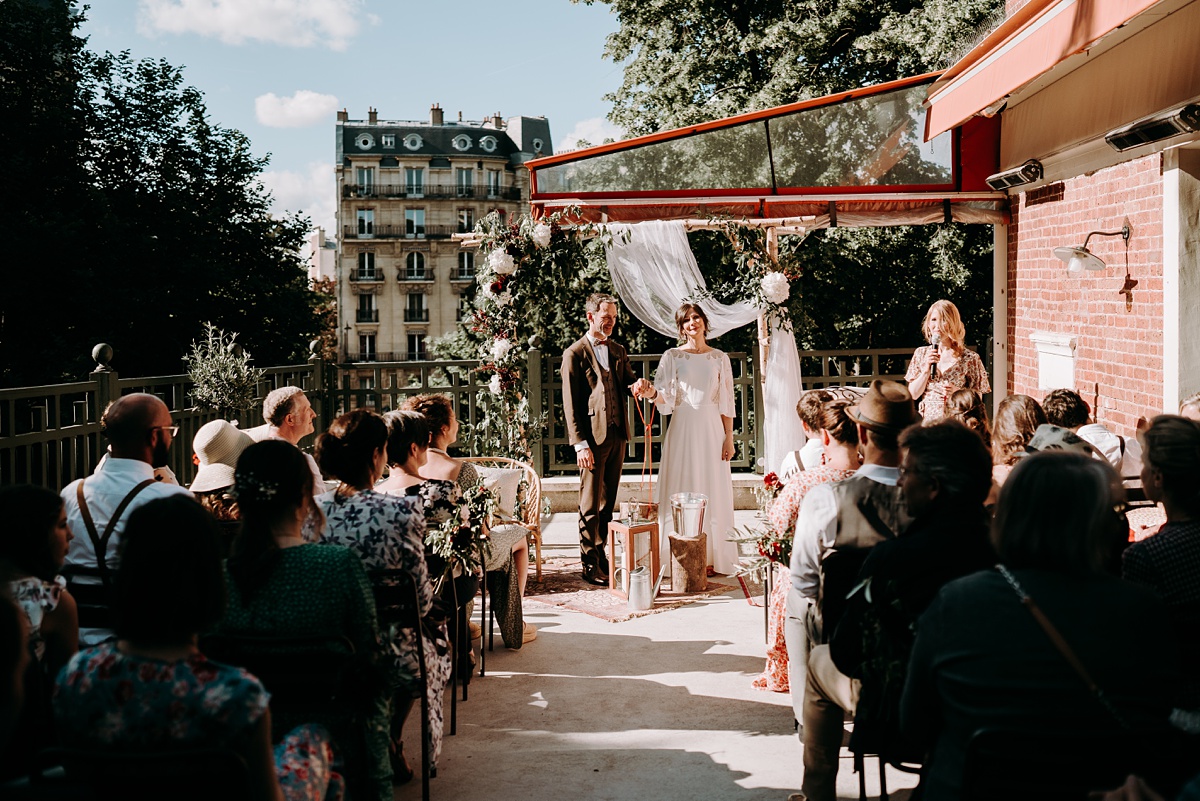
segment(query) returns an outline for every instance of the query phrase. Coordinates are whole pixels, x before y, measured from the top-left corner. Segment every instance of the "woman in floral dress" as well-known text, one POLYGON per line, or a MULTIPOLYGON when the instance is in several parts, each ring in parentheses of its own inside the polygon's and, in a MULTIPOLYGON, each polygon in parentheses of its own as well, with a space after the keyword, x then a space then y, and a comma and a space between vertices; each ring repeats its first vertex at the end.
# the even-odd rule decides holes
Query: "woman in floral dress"
POLYGON ((328 734, 320 726, 304 725, 289 732, 277 746, 271 747, 269 696, 261 683, 245 670, 211 661, 197 647, 199 632, 211 628, 221 617, 225 599, 218 525, 209 513, 191 499, 175 496, 152 501, 131 513, 122 538, 121 561, 113 591, 117 639, 77 653, 59 677, 53 702, 60 741, 68 747, 125 751, 215 747, 236 751, 247 763, 254 799, 322 801, 341 797, 341 778, 331 770, 332 751, 328 734))
POLYGON ((914 400, 920 399, 919 408, 926 424, 937 422, 945 416, 948 396, 958 389, 973 389, 982 396, 991 391, 989 379, 979 355, 965 347, 965 329, 956 306, 948 300, 940 300, 931 305, 921 328, 927 341, 934 344, 917 348, 911 361, 906 376, 909 390, 914 400), (936 364, 936 376, 932 371, 936 364))
MULTIPOLYGON (((416 582, 422 618, 432 610, 434 591, 425 557, 426 516, 417 499, 393 497, 374 489, 385 467, 388 429, 381 416, 361 408, 338 418, 318 440, 315 452, 322 471, 340 481, 338 488, 317 497, 327 521, 322 543, 347 547, 359 556, 367 570, 403 570, 411 574, 416 582)), ((402 752, 401 731, 414 697, 418 697, 419 653, 413 631, 390 629, 383 632, 385 649, 394 661, 401 684, 396 694, 391 726, 391 749, 394 780, 399 784, 413 776, 402 752)), ((443 729, 443 694, 449 675, 449 641, 443 627, 431 627, 439 633, 431 637, 426 633, 424 645, 430 716, 430 759, 434 767, 441 749, 443 729)))
MULTIPOLYGON (((819 435, 824 447, 824 462, 821 466, 799 472, 789 480, 773 503, 768 513, 768 522, 775 532, 793 536, 799 508, 804 497, 812 487, 851 477, 859 466, 857 427, 844 412, 853 402, 845 400, 828 400, 822 406, 819 435)), ((793 680, 802 683, 804 665, 790 666, 785 641, 786 597, 791 584, 787 565, 775 564, 776 575, 770 600, 767 659, 764 672, 752 682, 755 688, 777 692, 788 692, 793 680)))
POLYGON ((57 493, 45 488, 26 484, 0 487, 0 521, 4 521, 0 542, 0 561, 11 573, 7 578, 7 591, 23 614, 28 632, 29 655, 32 661, 26 673, 27 697, 22 707, 11 744, 0 753, 0 781, 23 774, 32 756, 54 743, 49 710, 50 687, 57 673, 78 648, 78 620, 75 602, 67 590, 64 578, 59 575, 72 535, 67 525, 63 501, 57 493))

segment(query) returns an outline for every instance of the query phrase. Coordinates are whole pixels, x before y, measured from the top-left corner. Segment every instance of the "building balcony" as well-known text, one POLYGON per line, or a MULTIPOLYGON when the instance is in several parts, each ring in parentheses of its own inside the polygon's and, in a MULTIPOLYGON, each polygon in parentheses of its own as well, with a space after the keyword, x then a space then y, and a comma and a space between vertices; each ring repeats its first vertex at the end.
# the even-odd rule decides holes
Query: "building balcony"
POLYGON ((343 238, 350 240, 398 238, 405 239, 441 239, 448 238, 458 231, 457 225, 426 225, 411 229, 405 225, 375 225, 360 229, 354 226, 343 227, 343 238))
POLYGON ((431 359, 429 353, 425 351, 417 352, 371 352, 361 353, 351 352, 347 354, 347 362, 392 362, 415 361, 427 361, 431 359))
POLYGON ((383 282, 385 279, 383 272, 380 270, 372 270, 366 271, 357 269, 351 271, 349 275, 349 280, 356 283, 379 282, 383 282))
POLYGON ((474 271, 457 270, 451 274, 450 280, 457 282, 470 282, 475 280, 476 275, 474 271))
POLYGON ((361 323, 379 323, 379 310, 377 309, 366 310, 362 309, 358 309, 356 312, 356 322, 361 323))
POLYGON ((423 199, 454 199, 463 198, 493 200, 521 201, 521 191, 518 186, 492 187, 482 184, 467 185, 445 184, 426 184, 418 185, 376 183, 372 184, 343 184, 343 198, 423 199))
POLYGON ((404 268, 398 270, 397 280, 402 283, 415 282, 434 282, 434 272, 433 268, 427 268, 423 270, 416 271, 404 268))
POLYGON ((404 322, 429 322, 430 318, 430 309, 418 309, 406 308, 404 312, 404 322))

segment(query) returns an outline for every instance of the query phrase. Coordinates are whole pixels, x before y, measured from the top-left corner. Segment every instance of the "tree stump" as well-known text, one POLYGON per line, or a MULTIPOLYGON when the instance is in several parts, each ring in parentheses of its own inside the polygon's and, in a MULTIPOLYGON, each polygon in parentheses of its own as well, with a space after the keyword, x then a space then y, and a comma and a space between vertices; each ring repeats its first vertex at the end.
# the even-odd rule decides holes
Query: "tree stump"
POLYGON ((671 558, 671 579, 672 591, 676 593, 694 593, 707 589, 707 561, 706 534, 702 532, 697 539, 685 538, 669 535, 671 558))

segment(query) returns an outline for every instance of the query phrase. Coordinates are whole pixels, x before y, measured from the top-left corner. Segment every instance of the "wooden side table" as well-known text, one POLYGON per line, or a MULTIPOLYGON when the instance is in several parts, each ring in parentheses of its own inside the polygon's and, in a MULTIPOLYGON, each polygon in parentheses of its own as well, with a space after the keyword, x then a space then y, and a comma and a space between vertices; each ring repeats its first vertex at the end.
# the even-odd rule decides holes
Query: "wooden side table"
POLYGON ((618 563, 616 556, 618 538, 623 553, 632 555, 625 566, 629 571, 634 568, 633 560, 636 556, 635 545, 639 534, 649 533, 651 587, 657 581, 661 566, 659 531, 658 521, 643 521, 630 523, 611 521, 608 527, 607 551, 609 564, 609 588, 612 593, 622 598, 626 598, 627 594, 623 588, 616 583, 616 574, 618 563))

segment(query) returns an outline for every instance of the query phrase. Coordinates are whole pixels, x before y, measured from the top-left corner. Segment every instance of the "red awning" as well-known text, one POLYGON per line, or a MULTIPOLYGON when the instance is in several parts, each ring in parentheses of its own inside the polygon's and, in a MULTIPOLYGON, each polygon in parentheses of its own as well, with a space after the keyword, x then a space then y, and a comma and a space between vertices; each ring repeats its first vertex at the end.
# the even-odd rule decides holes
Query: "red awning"
POLYGON ((998 120, 975 120, 930 141, 924 140, 927 89, 940 74, 934 73, 526 162, 531 172, 531 204, 536 215, 578 206, 580 221, 605 222, 732 216, 757 219, 804 218, 827 224, 883 225, 958 220, 974 222, 1004 222, 1003 194, 991 191, 984 179, 996 170, 998 155, 998 120))

